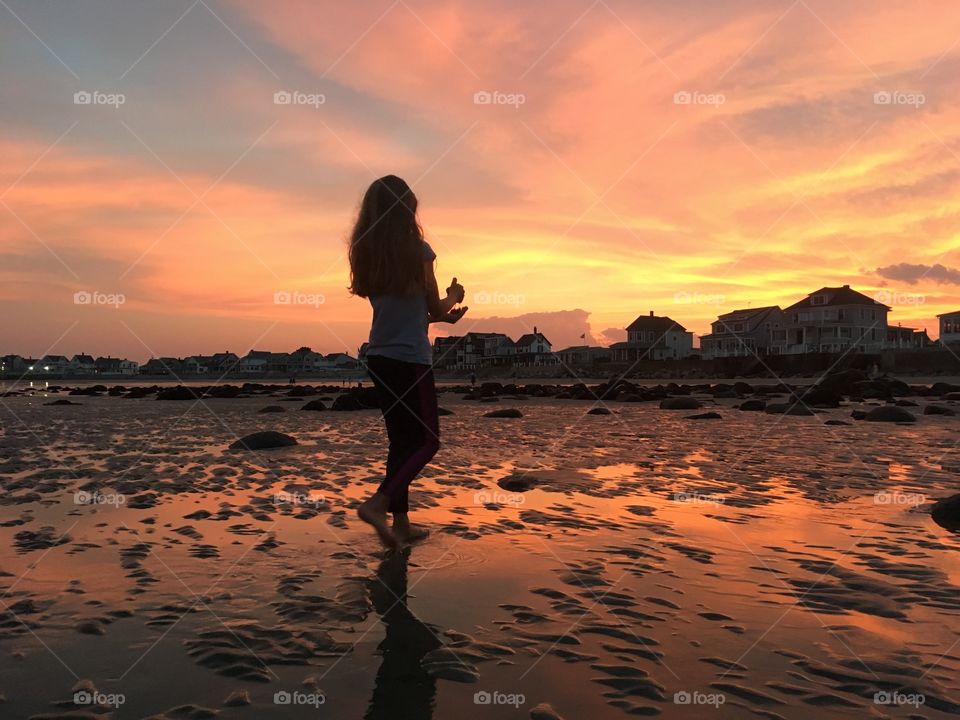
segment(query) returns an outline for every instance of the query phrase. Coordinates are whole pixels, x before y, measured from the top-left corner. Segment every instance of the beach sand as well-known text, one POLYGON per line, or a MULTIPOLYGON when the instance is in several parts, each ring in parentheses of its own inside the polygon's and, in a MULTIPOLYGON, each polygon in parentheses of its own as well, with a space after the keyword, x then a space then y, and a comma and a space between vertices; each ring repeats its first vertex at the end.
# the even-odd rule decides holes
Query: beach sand
POLYGON ((494 406, 443 393, 442 450, 412 489, 412 518, 433 528, 429 541, 387 557, 354 508, 381 480, 385 443, 379 412, 305 412, 278 392, 278 396, 174 402, 103 397, 73 397, 76 406, 46 406, 54 396, 5 397, 0 459, 4 487, 0 533, 0 695, 0 717, 221 718, 616 718, 657 715, 669 718, 942 718, 960 714, 960 539, 930 521, 930 502, 960 492, 960 463, 955 448, 960 417, 923 416, 913 425, 853 422, 850 404, 806 417, 735 411, 736 400, 703 400, 722 420, 688 420, 689 412, 660 410, 655 403, 609 403, 610 415, 588 415, 592 401, 504 397, 494 406), (228 450, 235 439, 257 430, 278 430, 297 438, 298 446, 264 451, 228 450), (492 408, 519 407, 519 419, 482 418, 492 408), (266 405, 280 405, 286 412, 258 413, 266 405), (79 706, 88 696, 102 707, 79 706))

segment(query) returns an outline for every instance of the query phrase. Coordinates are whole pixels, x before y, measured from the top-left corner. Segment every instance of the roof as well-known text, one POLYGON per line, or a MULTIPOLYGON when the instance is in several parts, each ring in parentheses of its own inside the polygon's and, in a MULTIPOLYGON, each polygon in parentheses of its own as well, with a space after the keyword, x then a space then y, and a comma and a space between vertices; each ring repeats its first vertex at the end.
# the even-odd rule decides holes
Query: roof
POLYGON ((766 314, 773 310, 780 310, 779 306, 764 306, 764 307, 735 310, 718 316, 718 320, 723 322, 738 321, 745 321, 759 314, 766 314))
POLYGON ((626 328, 628 332, 641 330, 665 333, 672 330, 683 332, 687 330, 680 324, 666 316, 660 316, 644 315, 639 317, 626 328))
POLYGON ((936 317, 941 318, 939 317, 953 316, 960 315, 960 310, 956 310, 958 311, 953 311, 937 315, 936 317))
POLYGON ((518 347, 532 345, 538 338, 548 345, 552 345, 546 337, 540 331, 535 333, 528 333, 523 335, 516 341, 515 345, 518 347))
POLYGON ((272 353, 269 351, 260 351, 252 350, 242 359, 246 360, 251 359, 266 359, 270 357, 272 353))
POLYGON ((93 363, 95 359, 91 356, 86 354, 76 354, 73 359, 77 362, 88 363, 93 363))
POLYGON ((798 310, 806 308, 845 305, 866 305, 883 307, 890 311, 889 307, 864 294, 852 289, 848 284, 837 288, 824 287, 810 294, 798 302, 788 307, 786 311, 798 310), (827 302, 815 305, 812 302, 812 298, 819 295, 829 295, 827 302))

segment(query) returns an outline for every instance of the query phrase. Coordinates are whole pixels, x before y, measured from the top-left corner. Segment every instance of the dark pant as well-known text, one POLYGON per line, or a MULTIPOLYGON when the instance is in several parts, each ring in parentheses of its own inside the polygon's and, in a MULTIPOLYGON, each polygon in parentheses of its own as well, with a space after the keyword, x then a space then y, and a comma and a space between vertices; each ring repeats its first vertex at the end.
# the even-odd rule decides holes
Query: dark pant
POLYGON ((367 356, 367 370, 377 390, 389 441, 386 476, 378 490, 390 498, 389 513, 404 513, 408 512, 408 486, 439 449, 439 428, 436 391, 431 366, 405 362, 381 356, 367 356))

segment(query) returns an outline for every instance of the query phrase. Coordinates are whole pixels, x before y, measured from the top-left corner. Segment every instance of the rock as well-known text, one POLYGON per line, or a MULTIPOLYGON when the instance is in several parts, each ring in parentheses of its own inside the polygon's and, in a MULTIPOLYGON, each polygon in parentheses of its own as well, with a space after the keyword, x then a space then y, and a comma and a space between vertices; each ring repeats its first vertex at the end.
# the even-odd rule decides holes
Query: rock
POLYGON ((88 620, 86 621, 81 621, 77 626, 77 631, 83 634, 94 635, 105 635, 106 633, 104 627, 100 622, 93 620, 88 620))
POLYGON ((271 406, 266 406, 257 411, 259 413, 281 413, 286 411, 282 406, 274 405, 269 405, 271 406))
POLYGON ((519 418, 523 417, 521 411, 515 408, 505 408, 498 410, 492 411, 484 414, 483 417, 494 418, 519 418))
POLYGON ((931 508, 931 517, 936 523, 953 532, 960 532, 960 494, 938 500, 931 508))
POLYGON ((247 690, 240 689, 232 692, 223 703, 224 706, 229 707, 247 706, 251 704, 251 700, 247 690))
POLYGON ((540 703, 530 711, 531 720, 564 720, 550 704, 546 703, 540 703))
POLYGON ((262 431, 247 435, 230 445, 230 449, 240 449, 257 450, 293 446, 298 444, 294 438, 288 435, 275 431, 262 431))
POLYGON ((739 405, 738 409, 742 411, 764 411, 767 404, 765 400, 757 399, 751 399, 745 401, 739 405))
POLYGON ((165 388, 160 390, 157 394, 157 400, 191 400, 198 399, 199 396, 195 389, 182 386, 178 386, 171 388, 165 388))
POLYGON ((800 396, 800 400, 809 407, 832 408, 839 407, 843 395, 835 388, 830 388, 817 385, 808 389, 800 396))
POLYGON ((815 414, 813 410, 798 402, 792 403, 771 403, 766 406, 765 411, 768 414, 783 414, 797 416, 810 416, 815 414))
POLYGON ((687 396, 669 397, 662 400, 659 405, 660 409, 675 410, 687 410, 698 409, 702 407, 702 403, 694 398, 687 396))
POLYGON ((886 405, 872 409, 867 412, 864 418, 866 421, 877 422, 902 422, 911 423, 916 421, 916 417, 911 413, 903 408, 895 405, 886 405))
POLYGON ((851 413, 851 417, 855 420, 863 420, 866 418, 867 412, 862 410, 852 410, 851 413))
POLYGON ((305 411, 325 411, 327 408, 325 404, 319 399, 315 399, 308 402, 300 408, 305 411))
POLYGON ((357 398, 351 395, 339 395, 334 401, 331 409, 335 411, 356 411, 364 409, 363 406, 357 398))
POLYGON ((940 415, 953 416, 957 414, 952 408, 942 405, 932 404, 924 407, 923 412, 924 415, 940 415))
POLYGON ((719 413, 715 412, 705 412, 707 413, 695 414, 697 415, 686 416, 685 419, 698 420, 718 419, 722 419, 722 417, 719 413))
POLYGON ((500 402, 500 398, 492 396, 480 396, 480 402, 485 403, 489 403, 500 402))
POLYGON ((830 419, 825 421, 824 425, 839 426, 848 426, 851 424, 843 420, 835 419, 830 419))
POLYGON ((454 415, 453 411, 450 410, 442 407, 438 407, 437 412, 438 416, 443 416, 454 415))
POLYGON ((951 401, 960 401, 960 392, 947 392, 943 397, 944 400, 951 401))
POLYGON ((51 402, 44 403, 45 406, 75 406, 83 404, 74 402, 67 399, 58 399, 51 402))
POLYGON ((505 490, 513 492, 523 492, 529 490, 537 484, 536 479, 526 474, 519 474, 515 475, 510 475, 500 479, 498 482, 498 486, 505 490))
POLYGON ((589 415, 610 415, 611 411, 605 407, 596 407, 591 409, 586 413, 589 415))

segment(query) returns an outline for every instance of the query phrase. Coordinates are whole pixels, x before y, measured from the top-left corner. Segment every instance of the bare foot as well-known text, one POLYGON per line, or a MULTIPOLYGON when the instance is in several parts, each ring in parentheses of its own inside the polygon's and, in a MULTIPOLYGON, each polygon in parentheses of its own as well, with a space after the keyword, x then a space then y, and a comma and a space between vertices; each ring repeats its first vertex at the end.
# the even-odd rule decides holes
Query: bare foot
POLYGON ((387 497, 376 494, 358 506, 357 513, 359 518, 373 527, 383 544, 389 548, 395 548, 398 544, 396 537, 388 525, 386 509, 389 501, 387 497))
POLYGON ((399 517, 395 515, 393 525, 393 533, 396 538, 403 543, 411 543, 426 539, 430 533, 429 529, 420 525, 410 523, 405 516, 399 517))

